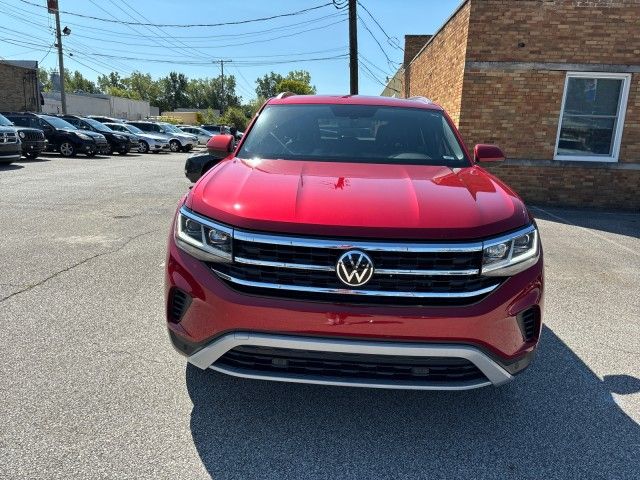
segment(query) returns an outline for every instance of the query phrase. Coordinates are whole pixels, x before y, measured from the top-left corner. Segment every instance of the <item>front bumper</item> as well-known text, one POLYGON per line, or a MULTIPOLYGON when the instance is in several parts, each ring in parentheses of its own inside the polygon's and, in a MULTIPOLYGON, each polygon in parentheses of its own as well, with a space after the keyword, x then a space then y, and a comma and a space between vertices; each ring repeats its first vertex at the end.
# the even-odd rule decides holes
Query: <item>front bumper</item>
POLYGON ((20 160, 22 153, 22 148, 20 143, 2 143, 0 146, 0 163, 9 162, 20 160))
POLYGON ((28 140, 23 140, 22 147, 22 154, 25 155, 28 153, 31 154, 39 154, 42 152, 47 150, 47 140, 34 141, 28 140))
POLYGON ((462 306, 407 306, 355 305, 270 298, 238 292, 219 278, 203 263, 179 249, 170 236, 166 275, 167 324, 174 347, 200 368, 210 368, 238 376, 287 381, 387 388, 439 389, 465 389, 504 383, 529 365, 537 345, 541 329, 541 313, 543 298, 543 277, 542 258, 532 267, 507 279, 494 291, 478 302, 462 306), (419 378, 405 382, 351 378, 345 379, 292 374, 288 372, 257 372, 250 369, 235 369, 219 363, 221 356, 238 345, 273 346, 280 348, 301 348, 307 351, 327 351, 410 357, 443 357, 469 360, 482 372, 483 377, 468 381, 441 383, 419 378), (171 295, 176 289, 188 295, 188 307, 178 320, 170 317, 171 295), (518 315, 533 308, 538 314, 534 334, 527 339, 518 321, 518 315))

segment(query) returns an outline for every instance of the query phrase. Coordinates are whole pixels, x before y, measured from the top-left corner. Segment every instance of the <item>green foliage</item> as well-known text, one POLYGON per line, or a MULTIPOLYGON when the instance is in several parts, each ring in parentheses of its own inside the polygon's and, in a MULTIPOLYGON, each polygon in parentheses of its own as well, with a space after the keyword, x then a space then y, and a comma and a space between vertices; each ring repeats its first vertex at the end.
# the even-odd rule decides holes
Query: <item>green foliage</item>
POLYGON ((196 112, 196 119, 199 124, 207 124, 218 123, 220 117, 215 111, 209 108, 204 112, 196 112))
POLYGON ((238 130, 243 131, 246 127, 248 122, 248 118, 246 117, 242 108, 236 107, 231 107, 226 110, 224 114, 220 119, 221 123, 231 126, 235 126, 238 130))
POLYGON ((257 87, 256 90, 257 97, 268 98, 275 96, 279 93, 285 91, 290 91, 294 93, 305 94, 312 94, 316 93, 316 88, 311 83, 311 77, 309 72, 304 70, 292 70, 284 77, 277 73, 271 72, 256 80, 257 87))
POLYGON ((272 71, 268 74, 266 74, 261 78, 256 79, 256 93, 258 97, 269 98, 277 95, 277 86, 284 78, 283 76, 272 71))
POLYGON ((262 97, 258 97, 249 101, 246 105, 242 105, 242 109, 246 117, 249 119, 253 118, 257 112, 262 106, 266 100, 266 99, 262 97))
POLYGON ((296 94, 305 95, 311 94, 315 93, 315 89, 310 85, 299 80, 289 79, 285 79, 278 83, 277 88, 279 92, 291 92, 296 94))
POLYGON ((141 96, 135 91, 117 87, 109 86, 105 92, 109 95, 132 99, 137 100, 142 100, 141 96))
POLYGON ((42 92, 48 92, 52 90, 52 84, 50 78, 51 70, 47 70, 40 68, 38 70, 38 79, 42 86, 42 92))

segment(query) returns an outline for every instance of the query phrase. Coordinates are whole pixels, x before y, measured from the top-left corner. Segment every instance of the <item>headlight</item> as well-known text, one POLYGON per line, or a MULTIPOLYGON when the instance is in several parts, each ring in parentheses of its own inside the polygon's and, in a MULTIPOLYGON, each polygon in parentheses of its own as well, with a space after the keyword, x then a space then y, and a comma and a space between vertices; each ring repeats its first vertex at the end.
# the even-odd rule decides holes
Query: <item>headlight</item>
POLYGON ((539 255, 539 242, 537 229, 533 225, 516 233, 485 242, 483 246, 482 275, 503 276, 512 275, 528 268, 537 262, 539 255))
POLYGON ((125 136, 116 134, 117 135, 114 135, 115 138, 119 140, 126 140, 126 137, 125 136))
POLYGON ((233 229, 218 224, 193 213, 184 207, 180 210, 176 223, 175 236, 177 245, 183 250, 193 256, 201 260, 208 261, 230 261, 232 258, 232 247, 233 229))
POLYGON ((76 132, 76 135, 80 138, 84 140, 91 140, 91 137, 88 135, 80 132, 76 132))
POLYGON ((25 135, 23 131, 19 131, 18 134, 21 139, 24 139, 25 137, 25 135))

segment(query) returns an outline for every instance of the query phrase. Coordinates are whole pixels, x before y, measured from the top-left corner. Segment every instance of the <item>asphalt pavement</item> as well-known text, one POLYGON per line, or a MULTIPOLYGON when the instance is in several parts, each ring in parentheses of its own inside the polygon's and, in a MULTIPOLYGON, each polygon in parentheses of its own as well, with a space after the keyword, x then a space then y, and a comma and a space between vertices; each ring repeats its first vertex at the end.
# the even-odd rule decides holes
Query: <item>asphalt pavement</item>
POLYGON ((170 221, 178 201, 191 185, 183 176, 185 154, 137 155, 65 159, 55 156, 0 167, 0 347, 3 360, 0 367, 0 478, 99 478, 336 479, 585 478, 638 479, 640 472, 640 213, 531 208, 538 220, 546 257, 545 326, 538 356, 532 367, 507 386, 463 392, 411 392, 313 386, 238 379, 190 367, 170 346, 163 321, 163 268, 170 221))

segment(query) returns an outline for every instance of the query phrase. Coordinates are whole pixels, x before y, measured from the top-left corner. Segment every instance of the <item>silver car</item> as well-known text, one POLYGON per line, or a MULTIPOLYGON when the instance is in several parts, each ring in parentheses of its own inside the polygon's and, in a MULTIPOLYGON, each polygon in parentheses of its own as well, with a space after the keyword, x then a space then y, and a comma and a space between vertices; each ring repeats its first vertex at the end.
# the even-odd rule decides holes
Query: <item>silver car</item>
POLYGON ((146 133, 133 125, 122 123, 104 123, 113 130, 132 134, 139 138, 138 152, 143 153, 165 151, 170 151, 169 139, 163 136, 146 133))
POLYGON ((196 137, 181 131, 176 127, 171 124, 163 122, 141 121, 128 121, 127 124, 135 126, 146 133, 162 136, 169 142, 170 150, 173 152, 183 151, 187 152, 193 149, 197 142, 196 137))
POLYGON ((206 145, 207 143, 213 135, 212 133, 200 127, 193 126, 189 125, 179 125, 178 128, 184 132, 188 134, 195 135, 197 138, 199 145, 206 145))

